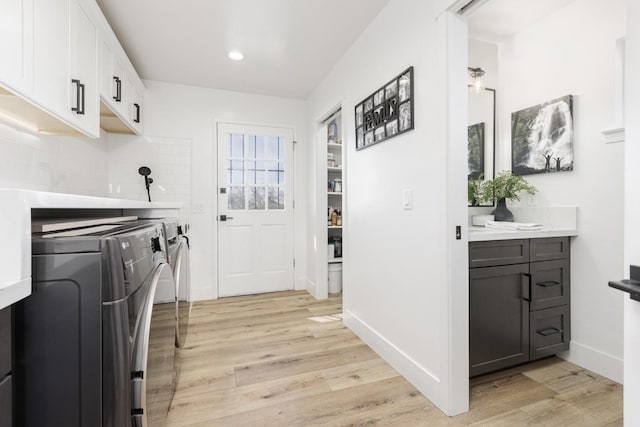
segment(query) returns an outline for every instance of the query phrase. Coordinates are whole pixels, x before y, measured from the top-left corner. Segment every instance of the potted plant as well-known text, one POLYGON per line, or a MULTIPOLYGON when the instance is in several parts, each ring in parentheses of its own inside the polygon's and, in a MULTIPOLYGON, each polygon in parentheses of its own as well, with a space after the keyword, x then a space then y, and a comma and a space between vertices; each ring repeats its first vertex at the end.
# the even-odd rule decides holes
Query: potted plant
POLYGON ((483 193, 483 187, 484 183, 483 174, 477 179, 468 179, 468 200, 469 206, 476 207, 480 205, 483 193))
POLYGON ((496 207, 492 213, 495 217, 495 221, 514 221, 513 214, 506 208, 506 199, 514 201, 520 201, 519 193, 526 192, 529 194, 535 194, 538 190, 527 182, 522 176, 513 175, 510 171, 503 171, 498 174, 496 178, 490 181, 486 181, 482 186, 482 190, 478 202, 496 200, 496 207))

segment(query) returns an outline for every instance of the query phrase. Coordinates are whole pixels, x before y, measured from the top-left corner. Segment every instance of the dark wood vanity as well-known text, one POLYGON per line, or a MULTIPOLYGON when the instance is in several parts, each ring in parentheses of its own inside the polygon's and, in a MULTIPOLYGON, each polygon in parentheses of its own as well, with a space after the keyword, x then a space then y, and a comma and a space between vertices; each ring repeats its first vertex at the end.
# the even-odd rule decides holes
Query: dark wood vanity
POLYGON ((469 328, 469 346, 470 376, 475 376, 506 368, 552 355, 569 349, 570 335, 570 270, 569 237, 551 237, 524 239, 480 241, 469 242, 469 297, 470 305, 469 328))

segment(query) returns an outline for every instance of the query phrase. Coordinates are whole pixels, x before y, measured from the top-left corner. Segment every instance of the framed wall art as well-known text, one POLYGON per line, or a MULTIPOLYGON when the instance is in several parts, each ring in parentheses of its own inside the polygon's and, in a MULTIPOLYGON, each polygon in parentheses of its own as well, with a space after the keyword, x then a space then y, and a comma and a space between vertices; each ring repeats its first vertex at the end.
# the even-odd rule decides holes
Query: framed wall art
POLYGON ((569 95, 512 113, 511 121, 512 159, 512 172, 516 175, 524 175, 568 171, 573 170, 573 95, 569 95))
POLYGON ((413 91, 414 87, 413 66, 409 68, 381 87, 355 106, 356 149, 361 150, 410 130, 414 129, 414 100, 413 91))

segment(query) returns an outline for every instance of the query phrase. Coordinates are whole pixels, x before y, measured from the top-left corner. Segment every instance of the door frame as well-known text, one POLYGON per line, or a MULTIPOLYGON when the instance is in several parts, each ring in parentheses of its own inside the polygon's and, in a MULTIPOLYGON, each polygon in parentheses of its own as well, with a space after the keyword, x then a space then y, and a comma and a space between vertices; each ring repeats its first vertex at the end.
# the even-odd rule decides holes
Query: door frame
POLYGON ((212 129, 213 150, 212 161, 213 179, 212 204, 212 215, 210 219, 213 223, 213 229, 214 253, 211 272, 214 284, 213 299, 220 299, 219 288, 220 284, 219 269, 219 261, 218 198, 219 185, 218 178, 218 151, 219 147, 218 132, 220 125, 250 126, 289 129, 293 135, 293 160, 291 164, 293 181, 293 200, 294 204, 293 215, 293 250, 295 262, 293 269, 293 276, 294 290, 305 290, 304 278, 300 278, 300 272, 304 272, 306 268, 306 263, 304 251, 306 241, 300 241, 299 236, 304 236, 304 212, 299 194, 298 175, 298 163, 302 145, 299 140, 299 133, 296 126, 289 124, 271 124, 262 122, 246 121, 238 121, 214 119, 212 129))

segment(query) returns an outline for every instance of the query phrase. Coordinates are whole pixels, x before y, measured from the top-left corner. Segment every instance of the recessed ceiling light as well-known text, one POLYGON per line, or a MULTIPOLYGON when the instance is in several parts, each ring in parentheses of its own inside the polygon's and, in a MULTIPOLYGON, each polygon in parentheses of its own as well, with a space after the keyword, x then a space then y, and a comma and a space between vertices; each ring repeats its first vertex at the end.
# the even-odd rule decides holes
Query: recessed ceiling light
POLYGON ((237 51, 231 51, 227 53, 228 58, 229 58, 236 61, 239 61, 244 59, 244 55, 241 52, 237 51))

